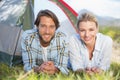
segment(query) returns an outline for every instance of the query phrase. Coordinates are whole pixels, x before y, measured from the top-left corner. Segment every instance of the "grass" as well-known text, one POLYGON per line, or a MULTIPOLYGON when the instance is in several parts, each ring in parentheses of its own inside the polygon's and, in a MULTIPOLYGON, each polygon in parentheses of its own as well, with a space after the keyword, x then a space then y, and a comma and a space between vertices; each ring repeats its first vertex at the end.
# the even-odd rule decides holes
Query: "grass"
POLYGON ((64 75, 60 73, 55 75, 39 74, 33 73, 35 72, 30 72, 30 73, 26 75, 25 73, 24 75, 23 67, 22 65, 18 65, 10 68, 10 67, 2 63, 0 63, 1 67, 0 65, 0 80, 120 80, 120 64, 114 63, 111 64, 110 70, 100 75, 96 74, 95 74, 92 76, 88 76, 87 74, 83 73, 76 73, 70 72, 70 74, 68 75, 64 75), (23 79, 20 79, 21 78, 23 79))
POLYGON ((104 26, 105 27, 100 27, 100 30, 99 31, 104 34, 111 36, 112 39, 118 42, 120 42, 120 27, 113 27, 115 26, 110 27, 104 26))

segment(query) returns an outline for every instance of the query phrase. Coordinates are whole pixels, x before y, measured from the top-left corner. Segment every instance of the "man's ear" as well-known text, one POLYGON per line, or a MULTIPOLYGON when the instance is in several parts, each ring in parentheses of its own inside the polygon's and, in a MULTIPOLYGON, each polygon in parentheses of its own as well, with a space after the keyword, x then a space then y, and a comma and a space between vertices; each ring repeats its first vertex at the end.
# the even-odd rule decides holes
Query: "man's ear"
POLYGON ((38 26, 36 29, 37 29, 37 32, 39 32, 38 26))

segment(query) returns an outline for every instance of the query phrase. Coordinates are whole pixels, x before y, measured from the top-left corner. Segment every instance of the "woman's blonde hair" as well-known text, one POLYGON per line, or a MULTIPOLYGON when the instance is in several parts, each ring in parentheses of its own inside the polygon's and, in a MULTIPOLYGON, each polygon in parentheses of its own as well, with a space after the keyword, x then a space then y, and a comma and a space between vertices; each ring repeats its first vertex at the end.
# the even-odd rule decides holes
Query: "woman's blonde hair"
POLYGON ((97 27, 98 27, 98 23, 96 17, 91 13, 85 12, 87 13, 81 13, 83 14, 79 15, 77 23, 77 27, 79 30, 79 24, 80 22, 84 22, 88 21, 95 22, 96 26, 97 27))

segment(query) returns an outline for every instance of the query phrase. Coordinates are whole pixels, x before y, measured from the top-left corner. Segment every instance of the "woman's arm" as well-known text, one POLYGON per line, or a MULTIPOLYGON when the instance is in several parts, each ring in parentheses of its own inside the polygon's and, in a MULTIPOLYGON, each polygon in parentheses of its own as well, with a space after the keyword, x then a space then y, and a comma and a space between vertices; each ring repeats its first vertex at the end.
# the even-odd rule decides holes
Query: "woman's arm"
POLYGON ((69 45, 70 57, 70 62, 72 66, 73 71, 75 71, 79 70, 84 69, 83 64, 82 55, 80 55, 80 47, 79 40, 75 40, 78 39, 72 36, 69 41, 69 45))

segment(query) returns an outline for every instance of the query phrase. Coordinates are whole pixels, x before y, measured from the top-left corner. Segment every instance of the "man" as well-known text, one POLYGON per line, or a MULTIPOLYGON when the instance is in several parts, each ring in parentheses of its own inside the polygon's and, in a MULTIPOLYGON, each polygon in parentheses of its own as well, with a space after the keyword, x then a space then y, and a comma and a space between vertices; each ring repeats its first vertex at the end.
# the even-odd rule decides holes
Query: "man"
POLYGON ((29 70, 33 69, 35 72, 40 73, 54 74, 59 72, 60 70, 63 73, 68 74, 67 64, 68 58, 68 51, 67 47, 66 36, 65 34, 61 32, 57 32, 56 30, 57 30, 59 26, 59 22, 55 14, 49 10, 41 10, 38 14, 34 24, 36 25, 36 29, 34 28, 35 29, 25 31, 22 36, 22 43, 21 41, 22 49, 22 55, 24 66, 25 71, 29 71, 29 70))

